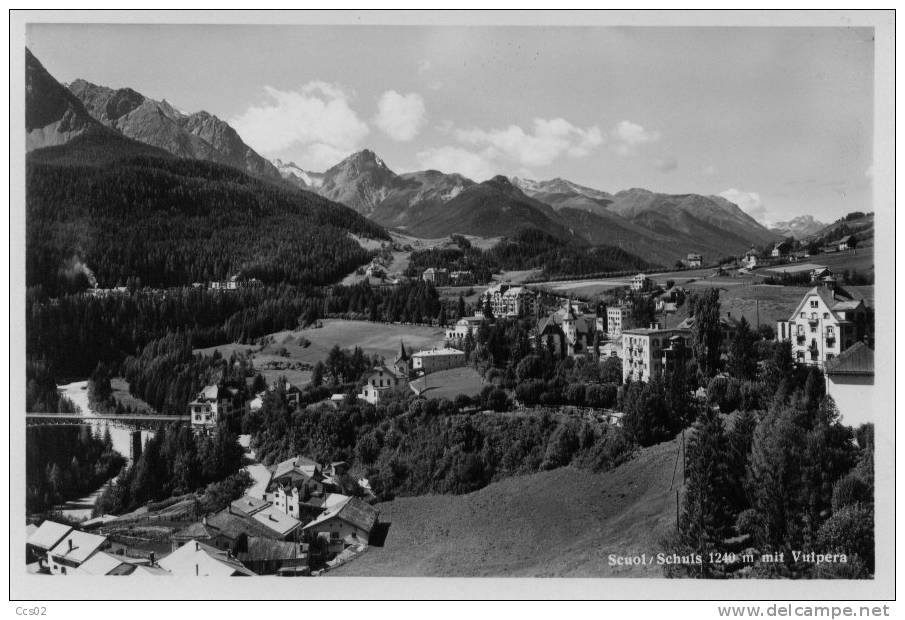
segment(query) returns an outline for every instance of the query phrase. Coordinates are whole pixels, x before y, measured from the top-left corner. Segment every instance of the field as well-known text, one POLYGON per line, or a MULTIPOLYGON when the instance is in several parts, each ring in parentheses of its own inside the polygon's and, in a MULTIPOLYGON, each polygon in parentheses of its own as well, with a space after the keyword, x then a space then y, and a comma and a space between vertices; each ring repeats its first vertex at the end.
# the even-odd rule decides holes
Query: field
MULTIPOLYGON (((742 282, 728 286, 719 280, 700 281, 684 286, 690 291, 700 290, 707 287, 716 287, 720 289, 721 313, 730 313, 735 319, 744 316, 753 327, 757 324, 758 316, 761 324, 765 324, 775 329, 777 321, 787 321, 806 292, 810 290, 810 286, 790 286, 757 284, 749 282, 742 282)), ((846 286, 845 289, 857 299, 864 299, 868 306, 874 306, 874 286, 846 286)), ((669 315, 664 322, 666 327, 674 327, 688 315, 684 305, 676 314, 669 315)))
POLYGON ((473 493, 459 496, 437 495, 400 498, 377 505, 381 522, 390 523, 383 546, 371 546, 367 553, 327 575, 347 576, 504 577, 662 577, 658 566, 609 567, 608 555, 654 554, 665 550, 660 542, 675 528, 676 490, 682 479, 681 460, 676 458, 681 441, 675 440, 640 450, 634 459, 610 472, 595 474, 568 467, 499 481, 473 493))
POLYGON ((477 395, 484 386, 483 380, 480 374, 471 367, 463 367, 433 373, 422 378, 416 380, 411 383, 416 392, 428 398, 446 398, 451 400, 461 394, 472 396, 477 395))
POLYGON ((283 331, 270 334, 265 345, 251 345, 231 344, 195 350, 195 352, 210 355, 217 349, 226 358, 234 351, 250 352, 254 365, 270 383, 284 374, 290 382, 302 386, 310 381, 310 366, 325 359, 330 349, 335 345, 345 348, 361 347, 367 355, 377 354, 384 357, 390 364, 398 352, 401 340, 408 349, 418 350, 434 346, 444 340, 444 329, 418 325, 388 324, 330 319, 323 321, 323 327, 292 331, 283 331))

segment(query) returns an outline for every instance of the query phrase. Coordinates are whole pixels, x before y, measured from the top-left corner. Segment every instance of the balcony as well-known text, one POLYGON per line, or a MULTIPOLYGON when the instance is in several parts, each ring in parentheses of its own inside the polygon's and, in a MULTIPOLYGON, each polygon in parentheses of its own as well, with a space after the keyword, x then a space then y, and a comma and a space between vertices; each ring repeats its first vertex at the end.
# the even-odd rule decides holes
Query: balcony
POLYGON ((833 336, 827 336, 826 339, 826 346, 829 347, 834 347, 836 342, 836 338, 833 336))
POLYGON ((806 340, 806 336, 802 334, 798 335, 797 334, 796 340, 798 345, 804 345, 806 340))

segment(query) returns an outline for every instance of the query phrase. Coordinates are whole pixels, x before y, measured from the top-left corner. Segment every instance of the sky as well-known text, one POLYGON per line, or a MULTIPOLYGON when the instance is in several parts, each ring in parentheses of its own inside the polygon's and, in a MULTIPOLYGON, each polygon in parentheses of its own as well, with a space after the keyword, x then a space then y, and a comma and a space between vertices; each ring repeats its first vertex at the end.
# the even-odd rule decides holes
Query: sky
POLYGON ((359 149, 371 148, 397 173, 432 168, 481 181, 498 174, 536 179, 562 178, 610 192, 636 187, 670 193, 695 193, 725 196, 763 223, 773 223, 807 213, 826 223, 854 210, 873 211, 872 194, 874 30, 867 28, 582 27, 322 26, 31 24, 27 30, 28 47, 61 83, 80 78, 106 86, 132 88, 153 99, 164 99, 185 112, 205 110, 229 122, 249 145, 266 157, 293 161, 307 170, 322 171, 359 149))

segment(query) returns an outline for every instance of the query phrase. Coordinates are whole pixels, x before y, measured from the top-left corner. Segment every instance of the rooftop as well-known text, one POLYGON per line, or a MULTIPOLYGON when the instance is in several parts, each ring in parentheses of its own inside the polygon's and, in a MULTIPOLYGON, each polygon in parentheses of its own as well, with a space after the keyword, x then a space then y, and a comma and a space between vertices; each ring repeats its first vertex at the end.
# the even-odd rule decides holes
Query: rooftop
POLYGON ((42 523, 33 534, 28 537, 27 543, 45 550, 49 550, 53 547, 74 528, 67 525, 47 520, 42 523))
POLYGON ((50 554, 57 558, 69 560, 74 562, 81 563, 86 560, 106 542, 106 537, 76 530, 72 530, 55 546, 50 550, 50 554))
MULTIPOLYGON (((105 552, 99 552, 92 556, 78 567, 80 571, 90 575, 97 575, 101 576, 110 574, 123 565, 128 563, 119 558, 105 552)), ((129 570, 125 572, 131 572, 131 565, 128 565, 129 570)))
POLYGON ((244 566, 238 559, 232 557, 225 551, 220 550, 195 540, 190 540, 184 545, 159 561, 160 566, 178 576, 235 576, 239 575, 250 576, 256 575, 244 566))
POLYGON ((464 355, 463 351, 453 348, 444 347, 443 348, 419 351, 413 354, 413 357, 445 356, 448 355, 464 355))
POLYGON ((837 357, 826 362, 825 367, 826 374, 831 375, 868 375, 872 376, 874 373, 874 351, 863 342, 858 342, 844 351, 837 357))
POLYGON ((274 506, 270 506, 250 516, 252 519, 280 536, 286 536, 302 524, 300 521, 283 512, 274 506))
POLYGON ((314 520, 306 525, 303 529, 314 529, 319 525, 330 519, 335 517, 345 521, 369 533, 377 521, 377 511, 371 505, 356 497, 346 497, 329 507, 323 513, 314 520))
POLYGON ((815 270, 821 270, 826 269, 826 266, 812 263, 797 263, 795 264, 786 264, 779 266, 766 269, 764 270, 777 273, 786 273, 793 274, 805 272, 809 272, 815 270))
POLYGON ((235 511, 250 515, 255 513, 271 505, 271 502, 258 498, 247 495, 244 495, 231 503, 231 508, 235 511))

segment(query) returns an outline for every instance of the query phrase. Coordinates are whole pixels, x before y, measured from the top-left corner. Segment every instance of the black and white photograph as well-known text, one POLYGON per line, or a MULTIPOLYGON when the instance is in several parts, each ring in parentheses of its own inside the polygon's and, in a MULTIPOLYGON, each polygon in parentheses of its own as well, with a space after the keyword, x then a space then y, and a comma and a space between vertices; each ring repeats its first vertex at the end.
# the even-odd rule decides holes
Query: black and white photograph
POLYGON ((31 597, 98 598, 419 598, 409 580, 424 577, 437 598, 761 598, 773 588, 797 598, 894 599, 895 504, 893 11, 533 12, 119 12, 13 11, 11 44, 11 580, 31 597))

